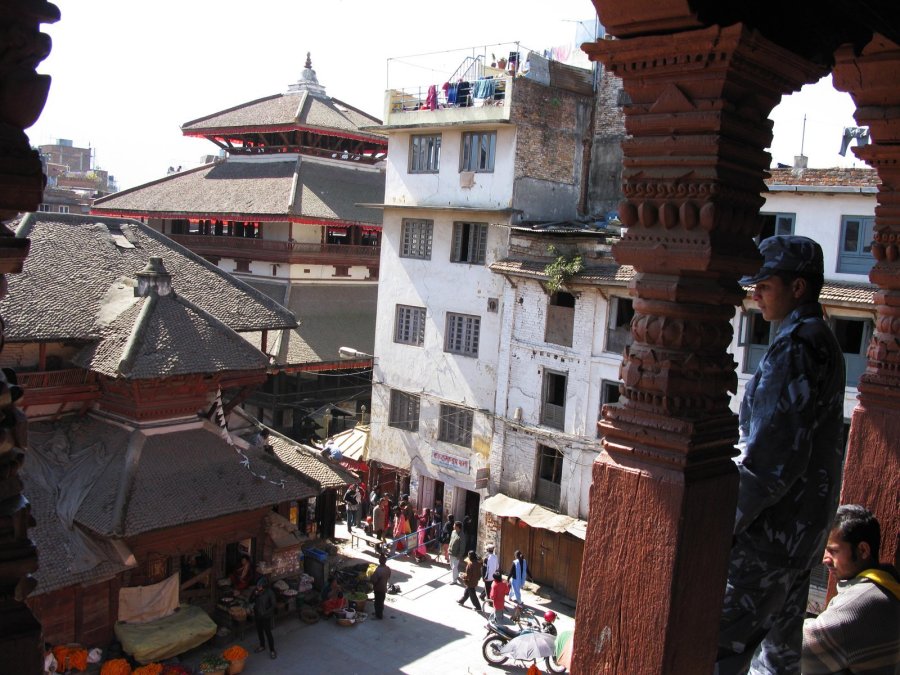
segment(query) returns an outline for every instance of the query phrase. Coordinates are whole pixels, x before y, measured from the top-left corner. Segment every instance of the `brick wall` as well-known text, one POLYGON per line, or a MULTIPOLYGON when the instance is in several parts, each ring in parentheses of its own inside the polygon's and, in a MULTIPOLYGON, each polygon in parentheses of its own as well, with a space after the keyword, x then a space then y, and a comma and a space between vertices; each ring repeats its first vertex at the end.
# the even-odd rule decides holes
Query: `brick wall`
POLYGON ((594 124, 591 157, 590 176, 588 190, 587 213, 593 216, 601 216, 615 209, 622 196, 622 165, 623 155, 621 144, 626 136, 624 120, 622 80, 604 70, 600 74, 594 105, 594 124))
POLYGON ((577 171, 587 130, 590 101, 587 97, 519 77, 515 82, 512 95, 511 121, 517 126, 517 149, 515 163, 515 178, 532 178, 573 185, 581 179, 577 171))

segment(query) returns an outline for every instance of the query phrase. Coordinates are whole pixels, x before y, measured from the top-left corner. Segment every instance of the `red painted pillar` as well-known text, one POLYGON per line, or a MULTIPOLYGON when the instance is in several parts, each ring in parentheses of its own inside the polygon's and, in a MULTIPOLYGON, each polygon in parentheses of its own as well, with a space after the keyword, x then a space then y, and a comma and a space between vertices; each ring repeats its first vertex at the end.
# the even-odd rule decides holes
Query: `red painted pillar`
POLYGON ((867 353, 868 364, 859 384, 859 403, 853 413, 840 502, 862 504, 874 512, 882 525, 882 560, 900 564, 900 449, 896 440, 900 437, 900 318, 900 46, 877 35, 858 57, 850 46, 838 50, 833 77, 836 88, 850 93, 857 107, 856 122, 870 128, 872 144, 853 148, 855 154, 876 169, 881 180, 875 222, 876 233, 872 251, 876 260, 869 279, 880 288, 875 294, 876 316, 875 332, 867 353))
POLYGON ((743 274, 758 269, 759 259, 752 237, 756 234, 773 129, 767 116, 783 95, 821 77, 822 71, 739 25, 688 30, 670 35, 647 35, 595 42, 584 49, 621 80, 631 102, 626 107, 621 222, 628 228, 613 253, 619 263, 635 266, 633 344, 623 355, 621 402, 604 408, 601 426, 604 451, 594 466, 590 513, 577 609, 573 673, 615 675, 704 674, 712 671, 733 526, 738 476, 731 459, 737 437, 737 420, 728 405, 736 386, 735 364, 727 349, 732 337, 731 317, 745 294, 736 281, 743 274))

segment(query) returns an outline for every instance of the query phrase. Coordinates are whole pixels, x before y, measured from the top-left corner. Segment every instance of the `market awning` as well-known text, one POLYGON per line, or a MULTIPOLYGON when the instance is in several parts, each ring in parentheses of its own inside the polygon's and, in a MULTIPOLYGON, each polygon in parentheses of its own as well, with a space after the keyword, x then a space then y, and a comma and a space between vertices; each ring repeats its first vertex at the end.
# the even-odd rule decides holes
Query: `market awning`
POLYGON ((538 505, 512 498, 502 494, 498 494, 484 500, 481 505, 481 509, 492 514, 503 517, 516 517, 531 527, 550 530, 556 532, 566 532, 582 540, 586 539, 586 521, 561 514, 558 514, 538 505))
POLYGON ((358 425, 353 428, 335 435, 331 437, 332 443, 340 449, 342 457, 339 461, 343 465, 348 468, 360 471, 368 471, 366 462, 368 457, 367 448, 368 450, 369 429, 368 425, 358 425))

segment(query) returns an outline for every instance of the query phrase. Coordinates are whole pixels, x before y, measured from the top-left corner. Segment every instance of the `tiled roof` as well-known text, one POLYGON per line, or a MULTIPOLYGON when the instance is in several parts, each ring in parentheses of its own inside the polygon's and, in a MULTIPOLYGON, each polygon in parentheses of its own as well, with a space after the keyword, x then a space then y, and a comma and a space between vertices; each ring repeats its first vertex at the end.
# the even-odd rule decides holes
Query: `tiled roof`
POLYGON ((117 285, 124 285, 146 266, 150 257, 161 257, 173 278, 173 286, 177 293, 237 331, 268 330, 295 326, 296 320, 290 312, 263 294, 143 224, 122 218, 36 213, 27 215, 19 225, 17 236, 31 238, 31 252, 26 260, 23 273, 9 276, 10 293, 0 304, 0 312, 6 320, 6 339, 10 341, 37 341, 92 339, 101 335, 97 317, 109 307, 109 295, 117 285))
POLYGON ((76 365, 112 377, 122 377, 128 379, 153 379, 191 374, 212 374, 224 371, 261 370, 267 366, 267 358, 238 334, 196 306, 173 293, 162 296, 153 295, 139 299, 102 330, 102 339, 84 348, 73 360, 76 365))
POLYGON ((279 161, 263 158, 253 161, 227 160, 177 174, 96 200, 91 213, 135 216, 180 217, 218 217, 235 220, 253 220, 257 218, 288 220, 292 216, 297 219, 334 220, 343 222, 381 224, 382 211, 357 205, 384 202, 385 170, 345 162, 304 157, 299 160, 279 161))
MULTIPOLYGON (((268 333, 266 353, 275 356, 275 363, 282 365, 296 365, 340 361, 338 350, 340 346, 348 346, 365 353, 372 353, 374 345, 375 319, 378 287, 374 284, 358 285, 339 284, 325 285, 293 285, 288 300, 288 306, 298 317, 299 325, 296 329, 268 333)), ((255 347, 260 347, 260 333, 247 333, 243 335, 255 347)))
POLYGON ((383 135, 361 130, 361 127, 380 125, 381 121, 341 101, 327 97, 314 96, 304 91, 274 95, 248 102, 183 124, 182 131, 187 135, 196 135, 219 130, 292 125, 317 129, 325 133, 330 131, 339 135, 350 134, 355 137, 366 137, 376 140, 386 140, 383 135))
POLYGON ((292 199, 297 160, 277 161, 266 160, 248 161, 232 160, 217 162, 172 175, 96 200, 91 213, 111 213, 119 215, 140 215, 146 213, 220 215, 237 220, 251 220, 255 217, 287 215, 292 199))
POLYGON ((877 170, 868 168, 845 168, 835 167, 824 169, 809 169, 797 170, 790 168, 781 168, 769 169, 771 176, 764 181, 768 186, 785 185, 800 185, 826 187, 842 186, 847 187, 877 187, 880 183, 877 170))
MULTIPOLYGON (((127 537, 147 532, 261 508, 285 501, 309 498, 320 494, 314 474, 307 481, 299 475, 295 467, 283 467, 276 457, 252 448, 243 451, 249 460, 249 466, 242 465, 243 459, 237 450, 228 444, 210 423, 206 427, 146 435, 143 439, 143 447, 131 453, 126 462, 126 446, 113 448, 115 455, 77 512, 77 521, 100 535, 127 537), (126 491, 121 510, 115 510, 120 487, 126 491)), ((96 420, 98 438, 102 440, 105 424, 96 420)))

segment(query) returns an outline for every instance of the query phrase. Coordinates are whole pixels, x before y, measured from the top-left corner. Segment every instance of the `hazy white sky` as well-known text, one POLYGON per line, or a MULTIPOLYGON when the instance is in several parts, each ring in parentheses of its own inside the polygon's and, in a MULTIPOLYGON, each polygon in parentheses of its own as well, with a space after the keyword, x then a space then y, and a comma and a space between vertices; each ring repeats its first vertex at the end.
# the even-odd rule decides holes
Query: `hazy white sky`
MULTIPOLYGON (((35 146, 64 138, 95 149, 95 164, 116 176, 122 189, 164 176, 168 166, 196 166, 203 155, 217 153, 217 147, 204 140, 183 138, 179 127, 186 122, 244 102, 285 91, 301 75, 307 50, 312 53, 313 66, 328 94, 381 118, 390 57, 518 41, 525 47, 539 50, 572 42, 579 22, 595 15, 590 0, 556 0, 546 3, 493 3, 459 0, 454 3, 437 3, 432 0, 326 0, 255 0, 251 3, 204 0, 158 0, 152 4, 105 0, 53 0, 62 12, 61 22, 43 28, 53 39, 53 50, 38 70, 53 77, 49 98, 39 121, 27 133, 35 146)), ((800 151, 803 116, 807 116, 804 150, 812 167, 864 165, 849 153, 847 159, 838 155, 843 127, 854 125, 850 97, 835 91, 827 80, 785 100, 772 115, 776 122, 773 161, 789 163, 800 151)), ((390 86, 401 88, 442 82, 441 74, 424 69, 403 71, 402 59, 392 60, 390 86)), ((463 53, 454 53, 449 61, 460 62, 463 53)))

